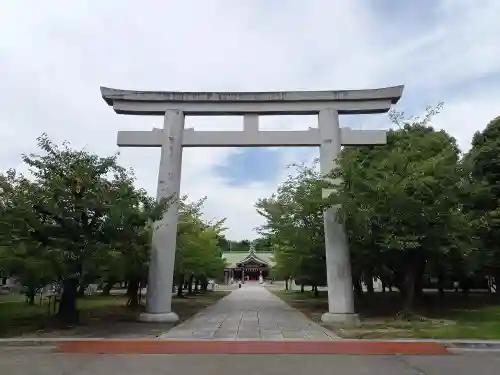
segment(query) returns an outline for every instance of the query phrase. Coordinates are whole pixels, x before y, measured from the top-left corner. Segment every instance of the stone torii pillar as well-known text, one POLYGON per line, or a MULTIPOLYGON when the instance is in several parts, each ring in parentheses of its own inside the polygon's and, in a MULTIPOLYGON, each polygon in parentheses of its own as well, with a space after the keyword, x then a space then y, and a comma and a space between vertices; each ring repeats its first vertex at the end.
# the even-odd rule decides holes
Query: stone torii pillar
POLYGON ((172 198, 171 202, 163 216, 155 225, 151 246, 147 293, 147 301, 146 312, 140 315, 140 320, 147 322, 174 322, 178 320, 177 314, 171 311, 171 305, 173 285, 173 275, 177 234, 178 209, 179 203, 182 162, 182 140, 185 117, 181 111, 171 110, 165 112, 163 131, 156 132, 158 138, 161 143, 161 150, 160 165, 158 177, 157 196, 158 201, 164 198, 172 198))
MULTIPOLYGON (((119 90, 101 87, 102 98, 119 114, 164 116, 164 128, 151 131, 118 131, 118 142, 119 147, 162 147, 158 183, 157 198, 179 197, 183 147, 268 147, 272 146, 299 147, 320 146, 320 169, 323 174, 329 173, 333 167, 342 145, 373 145, 386 143, 386 132, 382 130, 353 130, 339 127, 339 115, 385 113, 402 97, 403 85, 381 89, 336 91, 262 92, 162 92, 119 90), (318 115, 318 127, 303 131, 259 131, 259 115, 284 115, 289 114, 318 115), (243 115, 244 131, 198 131, 183 128, 185 115, 195 116, 218 115, 243 115)), ((141 315, 140 320, 151 322, 171 322, 179 319, 171 309, 171 295, 175 258, 178 204, 174 202, 167 210, 155 228, 151 248, 151 258, 149 274, 146 313, 141 315)), ((324 212, 324 219, 329 311, 321 319, 326 322, 344 322, 356 319, 353 303, 353 292, 348 245, 342 223, 336 220, 337 207, 332 207, 324 212)), ((331 191, 324 191, 322 195, 327 196, 331 191)))
MULTIPOLYGON (((342 224, 337 218, 337 212, 340 207, 334 206, 324 211, 325 256, 326 254, 329 311, 323 314, 321 320, 326 323, 351 322, 358 320, 354 310, 353 289, 348 241, 342 224)), ((336 167, 336 160, 342 147, 338 112, 333 109, 327 109, 319 112, 318 119, 321 140, 320 151, 320 172, 324 175, 328 174, 336 167)), ((325 188, 322 193, 323 198, 327 198, 332 192, 325 188)), ((331 182, 335 185, 339 185, 341 180, 331 182)))

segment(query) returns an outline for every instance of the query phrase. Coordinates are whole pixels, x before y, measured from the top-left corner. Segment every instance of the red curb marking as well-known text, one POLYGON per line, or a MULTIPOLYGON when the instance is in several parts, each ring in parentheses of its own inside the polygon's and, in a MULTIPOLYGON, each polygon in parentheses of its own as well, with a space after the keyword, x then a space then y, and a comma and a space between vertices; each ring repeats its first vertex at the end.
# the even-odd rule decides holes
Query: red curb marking
POLYGON ((391 355, 395 354, 412 355, 446 355, 451 354, 443 345, 435 342, 394 342, 342 340, 338 341, 213 341, 182 341, 148 340, 118 341, 110 340, 98 340, 94 341, 76 341, 63 343, 56 348, 56 352, 63 353, 121 354, 341 354, 364 355, 391 355))

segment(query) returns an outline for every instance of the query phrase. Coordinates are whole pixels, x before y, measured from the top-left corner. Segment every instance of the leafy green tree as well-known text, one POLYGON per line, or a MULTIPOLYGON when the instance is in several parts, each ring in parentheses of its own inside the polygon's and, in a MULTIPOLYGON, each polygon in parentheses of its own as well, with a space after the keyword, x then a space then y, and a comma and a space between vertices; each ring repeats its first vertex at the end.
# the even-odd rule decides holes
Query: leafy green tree
POLYGON ((0 261, 4 274, 13 275, 24 287, 30 305, 34 303, 36 291, 47 284, 56 281, 57 258, 50 248, 39 242, 31 235, 39 226, 36 213, 33 207, 37 203, 40 192, 36 184, 17 174, 13 170, 9 170, 5 175, 0 175, 0 261))
POLYGON ((468 172, 469 194, 464 203, 473 216, 473 222, 481 242, 481 250, 476 253, 475 259, 483 268, 485 273, 495 279, 497 292, 500 293, 500 116, 490 122, 482 132, 476 132, 473 137, 471 150, 465 158, 466 171, 468 172))
POLYGON ((178 295, 182 297, 184 286, 187 286, 189 294, 193 293, 192 287, 195 282, 196 288, 200 283, 202 290, 206 290, 208 278, 215 277, 219 277, 223 272, 225 264, 221 256, 219 245, 223 229, 224 220, 213 222, 215 223, 205 222, 202 218, 202 209, 205 199, 189 203, 187 201, 187 197, 183 197, 180 206, 179 212, 178 233, 175 266, 175 275, 178 295))
POLYGON ((237 241, 229 240, 228 242, 229 246, 228 247, 228 251, 240 252, 244 252, 249 251, 250 246, 251 242, 250 240, 245 240, 237 241))
POLYGON ((35 213, 35 224, 29 228, 29 235, 41 245, 57 253, 58 264, 60 264, 59 277, 63 289, 58 314, 61 318, 69 322, 77 320, 76 298, 78 286, 99 275, 99 268, 108 257, 110 249, 124 243, 125 238, 135 245, 137 231, 144 228, 144 224, 158 216, 167 203, 164 199, 158 208, 144 215, 138 208, 142 195, 134 191, 128 171, 117 164, 116 155, 104 158, 83 150, 72 150, 66 142, 62 146, 54 145, 45 134, 37 139, 42 153, 38 154, 23 155, 23 160, 28 166, 38 188, 37 201, 33 206, 35 213))
POLYGON ((218 244, 217 244, 220 250, 222 257, 222 252, 226 252, 230 251, 230 243, 228 239, 226 238, 224 234, 220 234, 217 238, 218 240, 218 244))
POLYGON ((390 276, 405 297, 405 312, 412 312, 415 293, 421 290, 422 276, 431 261, 436 264, 454 251, 463 251, 468 248, 471 231, 467 220, 461 209, 460 191, 463 174, 459 162, 460 153, 454 139, 443 131, 437 131, 428 125, 434 115, 439 112, 438 108, 429 108, 424 119, 414 118, 405 121, 403 114, 393 113, 391 117, 398 129, 389 131, 387 145, 368 148, 345 148, 340 158, 339 168, 334 174, 341 175, 344 181, 338 195, 332 197, 333 203, 342 203, 342 216, 345 221, 356 267, 361 268, 357 273, 367 273, 370 277, 377 274, 383 277, 390 276))
POLYGON ((153 230, 153 222, 159 220, 170 200, 164 200, 158 204, 155 200, 147 195, 146 191, 134 187, 134 177, 129 174, 111 182, 110 192, 116 195, 111 198, 114 203, 105 219, 102 231, 105 237, 109 239, 109 245, 111 249, 106 252, 107 260, 103 263, 109 265, 109 278, 113 281, 126 281, 128 286, 127 294, 129 298, 129 306, 139 305, 138 294, 141 284, 146 284, 149 259, 149 252, 153 230))
POLYGON ((272 251, 272 247, 273 245, 271 237, 267 236, 256 238, 253 242, 255 248, 255 252, 267 252, 272 251))
POLYGON ((326 275, 324 241, 323 212, 325 205, 321 195, 324 184, 314 165, 310 167, 302 165, 296 165, 295 173, 290 175, 279 187, 277 193, 269 198, 259 200, 256 205, 258 213, 265 217, 267 222, 260 230, 273 236, 276 243, 275 253, 276 269, 279 274, 288 269, 288 276, 295 278, 301 285, 312 285, 315 291, 319 285, 326 285, 326 275))
POLYGON ((325 278, 323 215, 325 207, 336 204, 342 205, 338 220, 344 220, 350 246, 354 285, 358 294, 362 294, 362 281, 366 284, 369 291, 373 291, 372 279, 378 276, 387 286, 396 285, 405 298, 404 313, 411 313, 415 296, 422 291, 424 273, 439 276, 441 289, 447 279, 469 277, 476 247, 473 225, 464 207, 463 199, 469 186, 464 164, 460 162, 460 152, 454 139, 445 132, 435 130, 428 124, 440 109, 440 105, 435 108, 428 108, 425 117, 405 119, 402 113, 392 112, 390 117, 396 126, 395 130, 388 131, 388 145, 369 147, 345 147, 338 159, 338 167, 326 180, 321 177, 314 165, 310 167, 300 166, 294 175, 290 175, 273 196, 258 202, 256 210, 266 218, 267 223, 262 229, 265 234, 274 236, 275 248, 276 270, 315 285, 321 285, 317 278, 325 278), (331 187, 331 181, 339 176, 343 181, 336 193, 324 200, 321 196, 321 189, 331 187))

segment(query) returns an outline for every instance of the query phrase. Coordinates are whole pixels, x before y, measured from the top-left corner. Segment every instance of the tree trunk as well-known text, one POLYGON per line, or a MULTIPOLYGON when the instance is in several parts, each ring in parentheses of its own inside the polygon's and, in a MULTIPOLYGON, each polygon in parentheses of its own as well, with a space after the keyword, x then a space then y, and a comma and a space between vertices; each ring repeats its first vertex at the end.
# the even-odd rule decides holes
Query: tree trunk
POLYGON ((35 298, 36 290, 34 286, 28 286, 27 293, 26 291, 27 301, 29 305, 34 305, 35 303, 35 298))
POLYGON ((438 286, 438 290, 440 298, 443 299, 445 295, 444 293, 444 289, 443 286, 438 286))
POLYGON ((196 277, 196 281, 195 288, 198 288, 198 284, 199 286, 199 291, 203 293, 207 291, 208 289, 208 278, 204 275, 200 275, 196 277))
POLYGON ((305 288, 305 284, 302 283, 300 288, 300 292, 303 293, 305 288))
POLYGON ((62 283, 62 293, 57 316, 61 319, 60 320, 66 323, 77 323, 79 319, 79 316, 76 304, 77 297, 78 279, 74 277, 66 278, 62 283))
POLYGON ((359 298, 362 298, 363 296, 363 290, 362 286, 361 281, 359 278, 355 278, 353 281, 354 291, 355 295, 359 298))
POLYGON ((461 279, 459 284, 462 291, 463 296, 466 298, 470 297, 469 296, 471 281, 469 277, 465 277, 461 279))
POLYGON ((289 283, 289 278, 286 278, 285 281, 285 290, 287 291, 289 290, 289 286, 288 281, 289 283))
POLYGON ((77 297, 84 297, 85 295, 85 291, 89 283, 85 276, 84 275, 83 268, 83 264, 80 263, 78 266, 79 273, 78 284, 79 286, 77 290, 77 297))
POLYGON ((112 280, 110 281, 108 281, 103 288, 102 293, 103 296, 110 296, 110 292, 113 287, 113 285, 116 283, 112 280))
POLYGON ((439 277, 438 275, 438 285, 437 285, 440 298, 443 299, 445 294, 444 293, 444 277, 440 275, 439 277))
POLYGON ((200 284, 199 281, 199 277, 196 277, 195 280, 195 284, 194 293, 199 293, 199 288, 200 284))
POLYGON ((193 287, 194 275, 191 275, 188 280, 187 283, 188 295, 192 295, 193 293, 193 287))
POLYGON ((373 294, 374 292, 373 276, 371 274, 367 274, 364 281, 366 285, 368 294, 373 294))
POLYGON ((177 290, 177 297, 183 297, 183 291, 184 279, 184 275, 179 275, 178 285, 177 290))
POLYGON ((139 293, 139 278, 133 278, 129 281, 128 285, 127 292, 128 299, 127 306, 132 307, 137 307, 139 304, 138 291, 139 293))
POLYGON ((404 299, 405 293, 405 277, 406 279, 408 265, 415 261, 413 258, 406 256, 407 257, 402 256, 398 263, 400 263, 394 273, 388 284, 389 292, 392 292, 392 288, 395 287, 400 293, 404 299))
POLYGON ((84 297, 85 295, 85 291, 88 285, 86 284, 80 284, 80 285, 77 290, 77 297, 84 297))
POLYGON ((316 285, 313 285, 313 295, 315 298, 319 297, 319 293, 318 288, 316 285))
POLYGON ((140 306, 142 304, 142 300, 143 294, 142 296, 143 289, 145 284, 143 280, 140 280, 138 284, 139 288, 138 293, 138 301, 140 306))
POLYGON ((415 278, 415 293, 414 298, 417 299, 422 300, 423 294, 423 274, 424 269, 422 268, 417 270, 415 278))
POLYGON ((409 264, 404 283, 404 298, 405 298, 403 316, 409 316, 413 314, 414 302, 415 293, 416 275, 417 271, 415 265, 409 264))

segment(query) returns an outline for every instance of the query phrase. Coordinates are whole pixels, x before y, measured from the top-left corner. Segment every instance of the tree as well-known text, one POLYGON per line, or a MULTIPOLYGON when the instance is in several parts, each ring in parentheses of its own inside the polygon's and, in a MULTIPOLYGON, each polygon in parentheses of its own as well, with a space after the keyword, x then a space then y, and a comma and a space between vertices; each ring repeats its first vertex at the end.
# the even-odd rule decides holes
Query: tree
POLYGON ((230 251, 230 243, 228 239, 223 235, 225 234, 221 234, 217 236, 218 242, 218 244, 217 244, 220 250, 222 257, 222 252, 225 252, 230 251))
POLYGON ((315 291, 319 285, 325 285, 326 281, 323 217, 324 203, 321 195, 324 184, 315 166, 295 165, 295 174, 290 174, 287 178, 279 187, 277 193, 269 198, 259 200, 256 205, 258 213, 265 217, 267 223, 259 230, 264 234, 271 235, 276 245, 275 250, 276 272, 283 274, 288 269, 288 277, 293 277, 303 285, 312 285, 315 291))
POLYGON ((255 252, 267 252, 272 251, 272 247, 273 245, 271 237, 267 236, 256 238, 253 242, 255 248, 255 252))
POLYGON ((57 260, 50 248, 32 238, 31 233, 39 226, 34 208, 40 192, 37 185, 19 175, 13 170, 9 170, 5 175, 0 175, 0 263, 3 267, 3 273, 15 276, 25 289, 29 304, 34 304, 35 294, 38 289, 55 280, 56 276, 57 260))
POLYGON ((368 291, 373 291, 372 279, 378 276, 386 286, 396 285, 405 298, 404 313, 412 313, 414 297, 422 291, 424 273, 431 273, 439 278, 440 289, 448 278, 468 279, 472 271, 471 264, 476 244, 473 225, 464 207, 464 192, 469 189, 464 166, 460 161, 460 153, 455 140, 443 131, 436 131, 429 125, 432 117, 440 111, 441 105, 434 108, 429 107, 424 117, 405 119, 402 113, 392 112, 390 117, 397 128, 388 132, 388 145, 369 147, 344 147, 338 159, 338 167, 324 179, 314 167, 299 166, 294 175, 290 175, 272 197, 258 201, 257 210, 266 218, 267 224, 261 229, 265 235, 274 235, 276 270, 315 285, 320 285, 318 280, 307 280, 311 278, 325 278, 324 262, 323 210, 332 205, 342 205, 337 220, 344 220, 350 246, 353 280, 356 292, 361 296, 363 292, 362 281, 367 285, 368 291), (335 193, 324 199, 320 195, 323 188, 334 188, 335 193), (340 186, 332 186, 332 180, 343 178, 340 186))
POLYGON ((414 118, 405 121, 402 113, 392 113, 391 119, 399 129, 389 131, 387 146, 363 148, 347 147, 341 154, 339 166, 333 177, 342 176, 344 182, 336 196, 332 196, 332 203, 342 203, 341 215, 346 222, 347 231, 353 252, 353 259, 362 270, 370 275, 377 273, 382 276, 390 275, 405 297, 405 314, 412 311, 415 293, 421 291, 422 275, 430 262, 437 263, 451 252, 464 250, 470 234, 468 223, 461 209, 460 190, 463 175, 459 163, 459 150, 453 138, 443 131, 437 131, 428 125, 434 115, 439 112, 440 106, 428 110, 424 119, 414 118))
POLYGON ((486 274, 494 277, 496 284, 496 290, 500 294, 500 116, 490 122, 482 132, 476 132, 473 137, 471 150, 465 158, 466 171, 468 172, 469 194, 465 202, 469 211, 472 215, 478 237, 481 239, 481 251, 476 254, 476 261, 483 267, 486 274))
POLYGON ((160 219, 167 205, 172 202, 169 198, 157 204, 155 200, 147 195, 145 190, 133 188, 134 177, 130 175, 123 175, 118 179, 112 181, 109 191, 116 195, 110 199, 114 202, 103 224, 102 229, 104 236, 109 239, 110 250, 105 254, 107 258, 104 264, 108 264, 108 283, 126 280, 128 288, 127 293, 129 298, 128 305, 133 306, 139 305, 138 294, 141 284, 146 283, 148 268, 150 247, 154 222, 160 219))
POLYGON ((208 279, 210 277, 217 277, 223 273, 225 265, 220 253, 219 244, 223 229, 224 220, 213 222, 205 222, 202 218, 202 209, 205 199, 193 202, 187 202, 187 197, 183 197, 180 206, 179 213, 177 245, 175 263, 175 277, 177 281, 177 292, 179 296, 182 296, 184 285, 187 284, 189 294, 193 293, 192 286, 195 281, 197 287, 200 283, 203 290, 206 290, 208 279))
POLYGON ((76 307, 77 288, 99 274, 99 267, 107 258, 112 246, 124 242, 125 237, 135 243, 138 228, 144 228, 144 223, 152 219, 165 208, 166 200, 160 202, 157 209, 144 215, 138 209, 138 203, 146 204, 141 194, 134 191, 131 178, 126 170, 117 164, 116 155, 104 158, 83 150, 72 150, 67 143, 58 146, 51 142, 45 134, 37 139, 42 154, 23 155, 23 160, 29 167, 37 188, 36 201, 33 205, 34 213, 34 223, 27 228, 27 234, 41 246, 48 248, 55 253, 60 267, 58 276, 63 288, 58 314, 64 321, 73 322, 79 319, 76 307))
POLYGON ((249 251, 251 241, 247 240, 236 241, 230 240, 229 239, 228 244, 229 242, 228 251, 241 252, 249 251))

